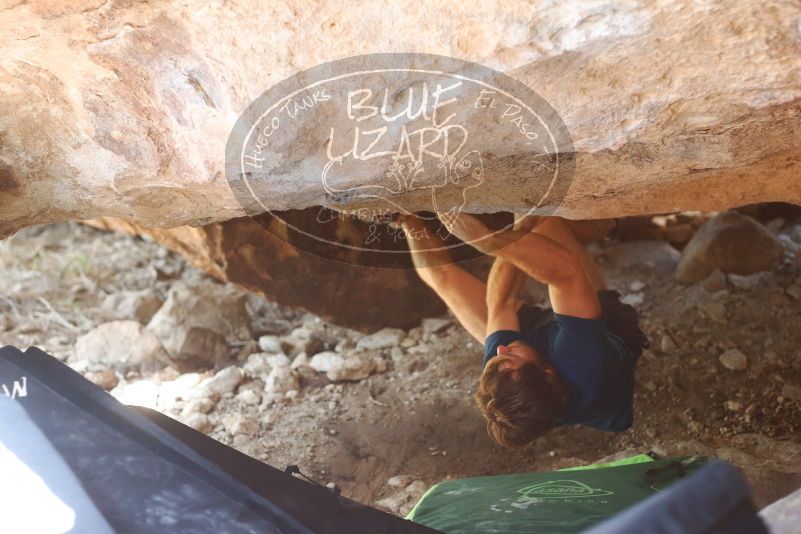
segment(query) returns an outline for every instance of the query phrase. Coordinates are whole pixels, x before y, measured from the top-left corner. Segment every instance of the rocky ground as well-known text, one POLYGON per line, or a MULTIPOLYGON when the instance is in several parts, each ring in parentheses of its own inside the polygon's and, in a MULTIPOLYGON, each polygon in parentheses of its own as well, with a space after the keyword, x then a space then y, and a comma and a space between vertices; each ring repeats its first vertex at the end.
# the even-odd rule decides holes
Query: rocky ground
MULTIPOLYGON (((559 468, 592 462, 623 452, 655 451, 669 455, 702 454, 728 459, 743 468, 755 486, 758 505, 764 505, 801 486, 801 283, 797 277, 801 227, 798 220, 772 219, 748 242, 729 244, 727 255, 742 259, 779 252, 766 272, 748 276, 724 275, 707 264, 719 260, 707 242, 693 263, 683 258, 684 270, 704 280, 685 286, 673 277, 680 254, 667 240, 608 241, 590 246, 610 284, 637 308, 652 345, 637 365, 636 422, 630 431, 616 435, 578 428, 556 430, 527 450, 510 452, 493 444, 471 399, 481 368, 481 347, 448 317, 431 318, 409 331, 387 329, 368 336, 325 323, 312 315, 281 308, 260 297, 214 281, 156 243, 69 223, 27 229, 0 243, 0 345, 40 346, 125 402, 151 406, 278 468, 297 463, 310 478, 337 487, 353 498, 403 515, 428 486, 444 479, 559 468)), ((672 218, 668 240, 686 242, 697 226, 672 218)), ((545 303, 544 290, 531 286, 530 299, 545 303)))

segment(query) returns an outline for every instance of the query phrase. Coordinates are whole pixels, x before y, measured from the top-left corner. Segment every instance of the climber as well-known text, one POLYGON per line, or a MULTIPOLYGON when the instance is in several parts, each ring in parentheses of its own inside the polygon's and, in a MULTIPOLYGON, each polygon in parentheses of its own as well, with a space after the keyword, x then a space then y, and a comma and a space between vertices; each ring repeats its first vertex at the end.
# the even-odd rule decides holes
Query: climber
POLYGON ((486 419, 488 433, 504 447, 524 447, 557 426, 581 425, 614 432, 627 430, 633 421, 634 365, 648 343, 639 327, 637 315, 633 307, 621 303, 619 293, 607 290, 602 275, 572 228, 581 226, 558 218, 524 218, 516 222, 513 229, 493 233, 477 218, 462 213, 449 228, 454 235, 495 259, 486 284, 451 261, 448 253, 434 232, 427 232, 424 223, 412 215, 400 219, 406 235, 416 235, 416 239, 407 239, 417 273, 445 302, 464 328, 484 346, 484 366, 475 400, 486 419), (520 295, 527 276, 547 285, 552 309, 544 309, 524 302, 520 295))

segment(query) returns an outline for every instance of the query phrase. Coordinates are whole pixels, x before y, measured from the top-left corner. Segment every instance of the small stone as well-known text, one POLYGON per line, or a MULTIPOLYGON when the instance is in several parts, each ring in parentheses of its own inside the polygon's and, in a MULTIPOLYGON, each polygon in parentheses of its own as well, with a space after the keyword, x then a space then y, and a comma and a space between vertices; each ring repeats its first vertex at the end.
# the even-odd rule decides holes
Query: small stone
POLYGON ((173 345, 172 360, 173 364, 183 371, 187 371, 202 368, 206 368, 230 361, 229 347, 224 335, 212 329, 198 326, 191 326, 176 331, 170 338, 173 345))
POLYGON ((204 381, 189 389, 186 394, 186 398, 189 400, 198 399, 211 399, 216 402, 219 399, 220 395, 216 393, 211 391, 206 385, 209 378, 204 381))
POLYGON ((400 347, 404 348, 408 348, 413 346, 416 345, 419 340, 410 336, 409 336, 403 340, 400 345, 400 347))
POLYGON ((784 384, 781 392, 783 397, 796 401, 801 401, 801 387, 794 385, 788 384, 784 384))
POLYGON ((750 275, 745 275, 729 274, 728 279, 734 287, 745 290, 752 290, 757 288, 763 283, 761 273, 750 275))
POLYGON ((333 381, 356 381, 364 379, 373 374, 386 372, 387 365, 383 358, 376 354, 371 352, 354 354, 346 358, 332 366, 327 373, 328 378, 333 381))
POLYGON ((785 220, 780 217, 768 221, 765 225, 765 227, 774 234, 779 232, 785 224, 785 220))
POLYGON ((786 290, 786 294, 795 300, 801 300, 801 285, 793 285, 789 286, 786 290))
POLYGON ((390 352, 390 357, 394 362, 399 363, 404 360, 405 356, 404 351, 399 347, 393 347, 390 352))
POLYGON ((278 417, 276 413, 274 412, 267 412, 261 419, 261 423, 268 427, 272 425, 277 421, 278 417))
POLYGON ((229 366, 215 374, 212 378, 205 382, 205 386, 213 393, 220 395, 233 392, 244 378, 244 374, 240 368, 233 366, 229 366))
POLYGON ((385 328, 362 338, 357 343, 356 350, 373 350, 389 348, 399 345, 402 342, 406 335, 403 330, 395 328, 385 328))
POLYGON ((324 349, 324 344, 317 331, 306 325, 294 329, 288 336, 280 338, 282 346, 285 347, 285 353, 288 349, 290 356, 295 356, 301 352, 305 352, 309 355, 314 355, 324 349))
POLYGON ((728 320, 726 316, 727 310, 724 303, 711 301, 703 303, 699 308, 708 318, 717 323, 722 324, 728 324, 728 320))
POLYGON ((387 483, 390 487, 397 488, 405 488, 414 481, 414 477, 410 475, 397 475, 390 478, 387 483))
POLYGON ((291 390, 290 390, 285 393, 285 398, 289 399, 293 399, 297 397, 299 395, 299 391, 295 389, 291 390))
POLYGON ((207 414, 213 410, 216 405, 216 402, 209 398, 190 399, 185 405, 182 410, 181 415, 183 419, 186 419, 193 414, 199 413, 203 414, 207 414))
POLYGON ((652 392, 656 391, 657 387, 656 383, 650 380, 644 383, 645 388, 652 392))
POLYGON ((100 308, 109 318, 119 320, 135 320, 143 324, 147 324, 163 304, 165 300, 152 289, 146 289, 139 291, 125 291, 109 294, 103 301, 100 308))
POLYGON ((629 284, 629 289, 634 292, 639 292, 643 290, 646 286, 647 285, 643 282, 638 280, 635 280, 629 284))
POLYGON ((642 356, 645 360, 652 361, 656 361, 657 359, 656 355, 650 350, 644 350, 642 356))
POLYGON ((267 378, 265 384, 265 392, 270 395, 283 395, 290 391, 300 389, 299 382, 289 365, 278 366, 273 368, 267 378))
POLYGON ((252 389, 247 389, 242 391, 236 395, 235 399, 240 402, 247 405, 258 405, 261 401, 261 395, 257 392, 252 389))
POLYGON ((284 352, 282 346, 280 338, 277 336, 269 335, 265 335, 260 337, 258 341, 261 351, 268 353, 275 354, 284 352))
POLYGON ((310 360, 305 352, 301 352, 292 360, 291 365, 291 369, 297 369, 304 366, 308 366, 310 360))
POLYGON ((320 373, 328 373, 334 365, 340 364, 345 360, 342 356, 332 351, 324 351, 326 352, 321 352, 313 356, 309 362, 310 367, 320 373))
POLYGON ((742 405, 740 402, 736 401, 729 400, 725 402, 725 408, 730 411, 734 412, 738 412, 742 409, 742 405))
POLYGON ((727 281, 726 276, 723 272, 719 270, 715 270, 704 280, 703 285, 704 289, 712 293, 713 293, 727 289, 727 281))
POLYGON ((267 361, 268 353, 254 353, 249 355, 247 360, 243 367, 244 372, 250 377, 254 378, 268 374, 272 367, 267 361))
POLYGON ((266 362, 271 368, 281 366, 290 366, 291 362, 290 358, 286 354, 280 353, 282 354, 271 354, 266 356, 266 362))
POLYGON ((724 367, 733 371, 744 371, 747 367, 748 363, 746 355, 738 349, 730 349, 720 355, 719 360, 724 367))
POLYGON ((427 318, 422 320, 422 326, 424 333, 433 334, 439 333, 444 330, 452 324, 451 320, 440 318, 427 318))
POLYGON ((791 239, 795 242, 799 244, 801 244, 801 224, 797 224, 799 225, 795 225, 789 233, 791 239))
POLYGON ((668 354, 673 352, 677 350, 677 346, 674 340, 668 335, 662 335, 660 342, 660 348, 662 352, 668 354))
POLYGON ((245 434, 237 434, 233 436, 232 445, 236 448, 240 450, 251 445, 252 444, 252 440, 250 436, 245 434))
POLYGON ((202 433, 207 434, 213 430, 213 425, 209 416, 201 413, 193 413, 183 421, 186 425, 202 433))
POLYGON ((155 370, 170 362, 170 358, 158 338, 137 321, 128 320, 103 323, 77 339, 75 347, 76 358, 107 366, 124 373, 129 370, 135 369, 149 371, 155 370))
POLYGON ((91 382, 102 389, 108 391, 117 386, 119 380, 116 374, 110 368, 98 371, 88 371, 84 376, 91 382))
POLYGON ((242 434, 250 436, 254 436, 258 434, 259 430, 258 424, 251 420, 244 417, 240 414, 226 414, 222 419, 223 426, 229 434, 233 435, 242 434))
POLYGON ((633 306, 638 306, 644 303, 644 294, 640 292, 641 293, 631 293, 624 296, 621 300, 622 303, 633 306))

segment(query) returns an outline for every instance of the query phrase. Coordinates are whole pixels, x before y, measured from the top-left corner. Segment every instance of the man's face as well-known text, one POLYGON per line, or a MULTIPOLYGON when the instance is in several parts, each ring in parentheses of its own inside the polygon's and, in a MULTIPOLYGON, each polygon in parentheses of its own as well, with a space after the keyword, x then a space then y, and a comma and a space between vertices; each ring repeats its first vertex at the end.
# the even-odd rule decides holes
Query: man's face
POLYGON ((502 345, 498 346, 497 355, 494 357, 500 361, 497 364, 500 370, 515 370, 520 368, 525 363, 531 362, 541 369, 544 374, 550 378, 555 376, 555 370, 536 350, 524 343, 516 341, 508 345, 502 345))

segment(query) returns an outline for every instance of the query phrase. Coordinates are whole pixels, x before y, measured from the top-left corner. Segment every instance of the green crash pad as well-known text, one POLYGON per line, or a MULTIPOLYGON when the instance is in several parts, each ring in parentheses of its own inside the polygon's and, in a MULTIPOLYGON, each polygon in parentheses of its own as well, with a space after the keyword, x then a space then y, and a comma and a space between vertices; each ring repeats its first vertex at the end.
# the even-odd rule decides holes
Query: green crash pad
POLYGON ((498 532, 509 533, 575 533, 597 524, 662 489, 674 481, 702 466, 707 460, 698 456, 659 460, 653 460, 649 455, 639 455, 607 464, 599 464, 544 473, 530 473, 480 477, 442 482, 430 488, 406 518, 449 534, 498 532))

